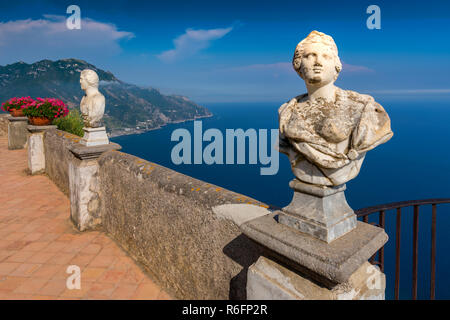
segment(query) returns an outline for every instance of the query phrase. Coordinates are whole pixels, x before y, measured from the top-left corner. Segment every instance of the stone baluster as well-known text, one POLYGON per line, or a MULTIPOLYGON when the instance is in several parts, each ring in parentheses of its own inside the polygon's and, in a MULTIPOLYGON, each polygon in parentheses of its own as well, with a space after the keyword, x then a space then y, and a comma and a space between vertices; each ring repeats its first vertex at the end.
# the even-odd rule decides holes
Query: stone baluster
POLYGON ((326 299, 330 300, 359 299, 384 299, 385 285, 385 275, 366 261, 385 244, 388 238, 383 229, 358 221, 355 228, 343 236, 329 243, 302 232, 277 221, 279 212, 274 212, 267 215, 248 221, 240 226, 244 234, 266 248, 266 254, 262 256, 248 269, 247 284, 247 299, 288 299, 311 300, 326 299))
POLYGON ((99 167, 97 159, 104 153, 109 151, 121 149, 120 145, 114 143, 110 143, 106 133, 106 129, 102 124, 102 118, 104 114, 105 106, 105 99, 98 89, 99 79, 97 74, 92 70, 86 69, 81 72, 80 79, 81 88, 85 91, 86 95, 81 99, 80 108, 84 123, 84 135, 80 142, 70 146, 70 150, 75 157, 69 162, 69 181, 71 212, 71 219, 80 231, 97 228, 101 223, 100 208, 101 198, 99 194, 99 190, 98 171, 99 167))
POLYGON ((113 143, 89 147, 78 143, 70 146, 70 150, 74 156, 69 164, 69 182, 71 213, 71 219, 77 228, 81 231, 97 228, 101 224, 100 207, 101 199, 99 192, 98 171, 99 167, 97 159, 105 152, 121 149, 120 145, 113 143))
POLYGON ((28 167, 32 175, 45 172, 45 160, 44 139, 44 135, 47 130, 53 130, 58 127, 54 125, 42 126, 28 125, 27 128, 29 133, 27 142, 28 160, 28 167))
POLYGON ((8 149, 13 150, 20 149, 24 149, 26 145, 28 132, 27 128, 28 122, 28 117, 14 117, 10 116, 12 117, 8 117, 8 149))

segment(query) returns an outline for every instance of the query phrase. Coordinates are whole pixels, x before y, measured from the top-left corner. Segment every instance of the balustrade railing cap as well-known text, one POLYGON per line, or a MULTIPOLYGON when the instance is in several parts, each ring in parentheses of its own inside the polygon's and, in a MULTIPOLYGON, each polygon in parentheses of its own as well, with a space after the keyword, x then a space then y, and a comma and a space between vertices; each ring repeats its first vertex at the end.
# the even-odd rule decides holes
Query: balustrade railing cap
POLYGON ((28 125, 27 128, 29 132, 41 132, 43 131, 57 129, 57 126, 55 125, 38 126, 32 125, 28 125))
POLYGON ((100 157, 103 153, 114 150, 120 150, 122 147, 118 144, 114 143, 104 144, 106 145, 89 146, 85 146, 81 144, 80 145, 79 143, 68 146, 69 150, 73 153, 75 157, 82 160, 93 159, 100 157))
POLYGON ((26 117, 15 117, 11 116, 6 119, 9 119, 7 120, 11 122, 20 121, 28 121, 28 118, 26 117))
POLYGON ((269 249, 278 255, 287 258, 286 263, 301 272, 306 273, 326 286, 332 286, 347 281, 352 274, 387 242, 388 236, 382 228, 364 223, 358 221, 355 229, 330 243, 325 242, 279 223, 275 220, 276 212, 244 223, 240 227, 244 234, 258 243, 269 249))

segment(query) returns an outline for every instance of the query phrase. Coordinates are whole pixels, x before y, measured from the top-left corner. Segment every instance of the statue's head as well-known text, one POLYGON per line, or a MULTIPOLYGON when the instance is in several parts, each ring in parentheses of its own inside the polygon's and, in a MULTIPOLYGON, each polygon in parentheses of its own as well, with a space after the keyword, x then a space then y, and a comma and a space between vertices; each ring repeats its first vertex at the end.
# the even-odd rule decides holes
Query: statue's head
POLYGON ((82 90, 86 90, 89 87, 93 87, 98 88, 99 81, 99 77, 95 71, 88 69, 86 69, 81 72, 80 78, 80 82, 82 90))
POLYGON ((295 70, 299 75, 307 84, 320 87, 336 80, 342 68, 342 65, 338 56, 338 52, 337 47, 332 37, 317 31, 312 31, 309 35, 298 44, 295 50, 293 61, 293 66, 295 70))

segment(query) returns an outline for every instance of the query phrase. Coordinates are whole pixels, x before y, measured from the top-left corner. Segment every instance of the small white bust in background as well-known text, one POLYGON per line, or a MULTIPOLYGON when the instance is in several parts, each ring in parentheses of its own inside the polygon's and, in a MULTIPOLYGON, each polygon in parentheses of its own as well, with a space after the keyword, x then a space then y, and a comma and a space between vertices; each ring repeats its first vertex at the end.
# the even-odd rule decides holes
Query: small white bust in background
POLYGON ((102 126, 101 120, 104 114, 105 108, 105 97, 99 92, 98 88, 99 82, 99 78, 95 71, 88 69, 84 69, 81 73, 80 79, 81 89, 85 91, 85 96, 81 99, 80 109, 84 122, 84 126, 88 128, 96 128, 102 126))
POLYGON ((84 135, 80 142, 82 144, 86 146, 93 146, 109 144, 109 140, 106 133, 106 128, 101 124, 105 109, 105 97, 98 91, 99 81, 99 76, 92 70, 86 69, 81 72, 80 79, 81 88, 85 91, 85 95, 82 99, 80 105, 80 109, 84 123, 84 135))

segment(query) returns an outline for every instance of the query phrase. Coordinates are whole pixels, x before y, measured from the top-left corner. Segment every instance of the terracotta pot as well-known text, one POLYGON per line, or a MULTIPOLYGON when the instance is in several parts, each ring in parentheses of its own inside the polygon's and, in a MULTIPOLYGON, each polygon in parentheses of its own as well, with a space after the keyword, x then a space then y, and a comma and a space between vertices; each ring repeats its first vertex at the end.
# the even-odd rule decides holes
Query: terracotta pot
POLYGON ((23 111, 22 109, 17 109, 11 108, 9 111, 12 117, 22 117, 24 116, 23 111))
POLYGON ((29 117, 29 123, 32 125, 41 126, 50 125, 52 122, 52 120, 45 117, 29 117))

